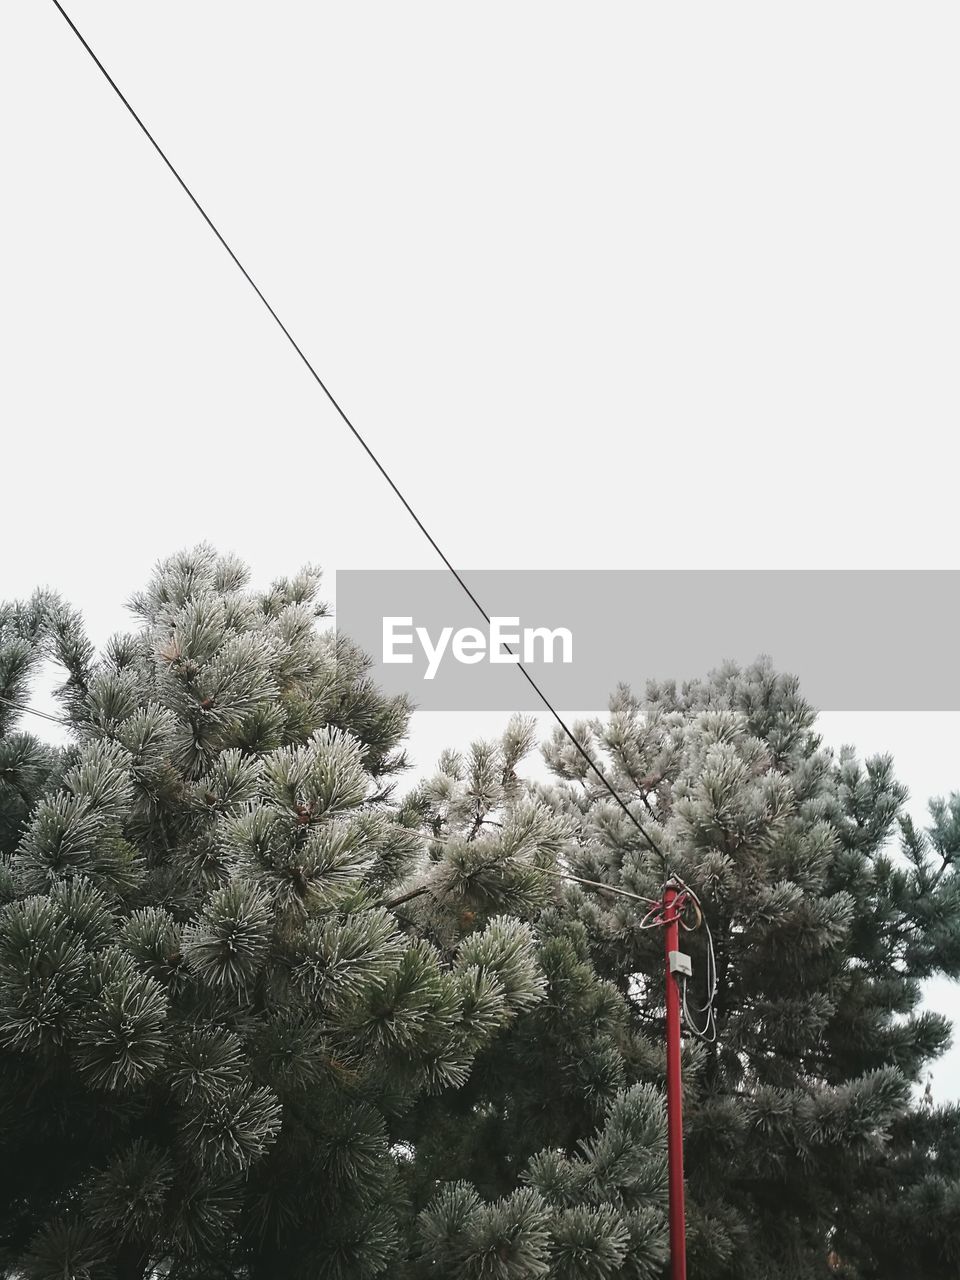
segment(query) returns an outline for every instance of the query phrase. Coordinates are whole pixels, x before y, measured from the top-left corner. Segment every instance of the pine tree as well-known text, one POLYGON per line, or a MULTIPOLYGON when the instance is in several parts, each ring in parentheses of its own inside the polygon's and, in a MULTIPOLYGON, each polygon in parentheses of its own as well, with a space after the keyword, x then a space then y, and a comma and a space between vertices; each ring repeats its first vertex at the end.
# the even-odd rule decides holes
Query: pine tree
MULTIPOLYGON (((408 707, 371 686, 364 656, 322 624, 315 569, 253 592, 243 566, 204 547, 168 559, 131 604, 141 624, 94 654, 77 615, 50 596, 1 613, 2 687, 0 804, 0 1268, 24 1280, 109 1280, 395 1276, 560 1277, 654 1276, 664 1255, 662 1105, 658 1090, 624 1067, 625 1015, 618 992, 592 970, 584 928, 555 910, 557 889, 535 866, 565 856, 568 824, 521 802, 492 849, 474 815, 458 849, 438 846, 427 793, 396 799, 408 707), (31 669, 54 656, 68 673, 60 695, 72 745, 52 752, 16 728, 31 669), (512 1125, 529 1127, 520 1157, 506 1149, 487 1166, 455 1131, 474 1132, 516 1094, 512 1125), (568 1034, 581 1046, 549 1080, 562 1091, 563 1114, 536 1078, 568 1034), (453 1145, 444 1158, 441 1124, 453 1145)), ((479 748, 472 781, 504 798, 530 732, 518 723, 503 743, 479 748)))
POLYGON ((630 1031, 628 1003, 615 984, 599 976, 590 958, 587 929, 560 908, 556 868, 576 855, 576 825, 530 796, 516 769, 533 744, 533 724, 517 717, 499 742, 475 742, 467 753, 445 752, 437 773, 405 799, 404 810, 418 817, 430 837, 398 908, 444 951, 457 947, 484 970, 491 931, 513 940, 497 973, 519 1012, 507 1031, 483 1045, 460 1089, 423 1097, 403 1118, 397 1133, 414 1156, 404 1171, 413 1203, 428 1202, 420 1217, 423 1275, 472 1279, 550 1276, 570 1280, 647 1280, 660 1275, 666 1256, 664 1110, 661 1082, 643 1078, 636 1063, 650 1059, 650 1045, 630 1031), (526 976, 527 959, 518 941, 524 928, 534 928, 539 974, 526 976), (447 1184, 432 1200, 428 1198, 438 1183, 447 1184))
MULTIPOLYGON (((607 719, 575 727, 645 830, 625 818, 562 734, 544 748, 555 784, 523 783, 519 764, 534 745, 532 725, 516 718, 501 740, 443 754, 436 775, 398 796, 408 707, 372 687, 363 655, 322 625, 315 569, 253 592, 243 566, 204 547, 165 561, 133 604, 141 626, 94 654, 77 615, 47 593, 0 615, 0 1267, 17 1280, 407 1276, 475 1280, 655 1280, 666 1265, 662 939, 641 905, 610 890, 656 898, 669 872, 697 889, 717 947, 716 1042, 687 1041, 684 1060, 691 1272, 708 1280, 837 1274, 868 1280, 954 1275, 960 1254, 960 1112, 913 1105, 911 1088, 950 1036, 946 1020, 918 1009, 923 978, 960 971, 960 800, 934 804, 928 833, 907 822, 891 762, 826 752, 795 682, 762 665, 683 686, 652 686, 642 700, 620 689, 607 719), (60 697, 72 745, 54 752, 17 727, 32 671, 51 656, 68 672, 60 697)), ((706 929, 686 935, 702 983, 706 929)))
MULTIPOLYGON (((935 973, 960 975, 960 801, 934 803, 930 833, 919 833, 901 813, 906 794, 886 756, 860 763, 850 748, 835 755, 824 748, 796 682, 761 663, 745 671, 728 665, 706 681, 651 686, 643 699, 619 689, 608 717, 575 728, 650 839, 615 805, 559 730, 545 751, 557 784, 533 789, 532 798, 576 827, 576 852, 564 865, 579 876, 656 899, 667 874, 679 874, 701 897, 716 953, 715 1042, 687 1038, 684 1060, 691 1273, 704 1278, 812 1277, 825 1274, 828 1247, 843 1275, 898 1280, 905 1275, 954 1276, 960 1256, 960 1175, 957 1108, 929 1113, 916 1109, 912 1087, 950 1039, 948 1020, 920 1006, 922 981, 935 973)), ((658 930, 642 929, 643 905, 573 883, 564 891, 563 918, 586 931, 585 956, 624 999, 635 1044, 659 1045, 663 1026, 662 940, 658 930)), ((631 1081, 654 1082, 664 1073, 661 1052, 647 1048, 633 1056, 631 1081)), ((686 934, 698 976, 690 997, 706 983, 705 929, 686 934)))
POLYGON ((50 651, 48 619, 59 616, 61 633, 70 634, 70 617, 60 602, 50 594, 38 592, 26 605, 0 605, 0 856, 9 854, 14 848, 23 824, 53 772, 57 757, 35 735, 15 728, 21 715, 18 709, 29 695, 32 680, 50 651))

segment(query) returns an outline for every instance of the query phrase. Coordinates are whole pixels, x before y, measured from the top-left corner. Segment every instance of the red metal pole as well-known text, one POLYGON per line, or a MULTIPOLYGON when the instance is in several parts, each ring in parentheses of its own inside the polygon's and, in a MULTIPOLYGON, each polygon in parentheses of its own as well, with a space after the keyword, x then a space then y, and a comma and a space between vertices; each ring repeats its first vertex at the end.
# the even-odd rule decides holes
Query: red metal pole
POLYGON ((681 1011, 678 981, 673 972, 670 953, 679 951, 678 913, 675 906, 678 896, 678 886, 671 880, 665 887, 664 904, 666 976, 667 1095, 671 1280, 686 1280, 686 1247, 683 1153, 681 1054, 681 1011))

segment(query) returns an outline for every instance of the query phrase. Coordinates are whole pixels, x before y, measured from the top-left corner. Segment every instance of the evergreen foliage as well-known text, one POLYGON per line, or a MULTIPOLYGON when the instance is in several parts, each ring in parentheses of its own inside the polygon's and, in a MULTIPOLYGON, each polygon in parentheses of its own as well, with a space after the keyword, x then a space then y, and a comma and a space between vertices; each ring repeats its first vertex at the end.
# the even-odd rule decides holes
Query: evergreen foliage
MULTIPOLYGON (((946 1020, 920 1008, 920 983, 934 973, 960 974, 960 800, 934 803, 927 833, 908 822, 891 761, 825 751, 795 682, 763 665, 614 697, 609 718, 575 727, 647 833, 645 841, 559 733, 543 748, 554 782, 522 781, 522 762, 534 746, 533 724, 516 717, 500 740, 444 753, 435 774, 399 795, 408 707, 372 687, 363 655, 323 627, 316 570, 251 591, 244 566, 203 546, 165 561, 132 603, 140 626, 94 654, 77 615, 48 593, 0 611, 0 1071, 0 1273, 22 1280, 268 1280, 394 1276, 418 1280, 656 1280, 666 1268, 662 934, 643 926, 645 906, 570 876, 656 899, 669 872, 697 890, 717 945, 716 1042, 686 1041, 684 1062, 691 1274, 706 1280, 844 1275, 856 1280, 955 1276, 960 1256, 960 1112, 914 1105, 913 1086, 950 1037, 946 1020), (53 751, 22 729, 18 711, 39 662, 53 657, 68 673, 60 695, 72 745, 53 751)), ((685 935, 702 985, 705 929, 685 935)))
MULTIPOLYGON (((560 1036, 546 1002, 562 980, 579 984, 603 1039, 618 1018, 608 991, 558 925, 550 939, 535 926, 552 893, 533 870, 483 873, 472 860, 484 842, 465 840, 439 903, 403 891, 425 861, 423 797, 395 800, 408 707, 371 687, 362 655, 319 623, 318 574, 310 569, 263 592, 249 590, 244 566, 202 547, 164 562, 132 604, 141 625, 94 654, 75 615, 50 596, 3 611, 0 644, 4 697, 20 703, 38 662, 55 656, 69 676, 60 695, 73 743, 54 752, 19 730, 16 710, 0 703, 0 831, 0 1269, 24 1280, 108 1280, 404 1276, 648 1276, 663 1258, 661 1099, 612 1068, 598 1091, 557 1129, 533 1079, 524 1084, 526 1114, 541 1112, 542 1149, 491 1177, 412 1139, 434 1100, 461 1096, 464 1117, 509 1095, 494 1046, 516 1067, 538 1049, 539 1017, 560 1036), (466 1092, 482 1058, 484 1083, 466 1092)), ((512 822, 514 845, 556 856, 563 825, 541 815, 512 822)), ((484 788, 532 744, 526 730, 480 753, 484 788)))
MULTIPOLYGON (((654 898, 667 873, 679 874, 701 897, 717 948, 716 1042, 688 1040, 685 1049, 685 1126, 692 1274, 702 1277, 813 1277, 824 1273, 828 1239, 840 1273, 852 1277, 953 1276, 960 1256, 956 1110, 922 1115, 912 1102, 925 1065, 950 1043, 948 1020, 920 1006, 922 981, 934 974, 960 975, 960 800, 933 803, 930 833, 919 833, 901 811, 906 795, 886 756, 860 763, 850 748, 835 755, 824 748, 796 681, 761 663, 744 671, 728 665, 705 681, 651 686, 642 699, 620 688, 608 718, 575 729, 649 834, 653 849, 599 787, 561 733, 545 749, 557 786, 538 789, 542 801, 577 825, 579 850, 568 865, 579 875, 654 898)), ((641 931, 642 905, 572 885, 564 891, 564 911, 586 929, 594 967, 625 996, 633 1032, 659 1038, 663 1014, 659 931, 641 931)), ((705 980, 704 929, 685 935, 702 991, 705 980)), ((644 1065, 640 1079, 659 1079, 664 1065, 657 1052, 644 1065)))
POLYGON ((55 767, 56 757, 35 735, 17 728, 21 715, 17 709, 29 696, 32 679, 48 651, 46 619, 60 606, 54 598, 38 592, 27 605, 0 605, 0 855, 8 854, 14 848, 22 826, 55 767))

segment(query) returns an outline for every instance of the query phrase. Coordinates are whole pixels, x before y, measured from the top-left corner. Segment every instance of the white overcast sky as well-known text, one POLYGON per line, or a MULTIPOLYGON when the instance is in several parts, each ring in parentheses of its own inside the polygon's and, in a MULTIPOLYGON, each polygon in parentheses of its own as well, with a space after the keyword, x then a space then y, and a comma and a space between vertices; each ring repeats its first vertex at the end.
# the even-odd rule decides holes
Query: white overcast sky
MULTIPOLYGON (((954 3, 683 4, 429 3, 65 0, 72 16, 455 564, 467 568, 956 568, 960 180, 957 165, 959 11, 954 3)), ((95 640, 128 625, 122 604, 160 556, 203 538, 244 556, 261 582, 310 560, 333 569, 435 567, 431 552, 48 0, 7 0, 0 17, 0 111, 2 115, 2 596, 51 584, 84 609, 95 640)), ((957 714, 824 715, 827 741, 893 752, 920 819, 929 796, 960 788, 957 714)), ((497 729, 505 717, 425 712, 414 719, 413 753, 426 766, 442 746, 497 729)), ((960 1096, 960 1049, 934 1069, 937 1094, 960 1096)), ((957 988, 936 983, 930 1001, 960 1018, 957 988)))

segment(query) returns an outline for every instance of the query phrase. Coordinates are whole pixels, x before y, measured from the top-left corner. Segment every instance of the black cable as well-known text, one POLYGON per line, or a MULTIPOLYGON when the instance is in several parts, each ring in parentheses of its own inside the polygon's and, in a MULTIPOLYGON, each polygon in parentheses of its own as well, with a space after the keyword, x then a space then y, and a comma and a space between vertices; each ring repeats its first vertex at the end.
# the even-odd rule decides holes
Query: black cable
POLYGON ((69 726, 70 722, 65 719, 29 706, 29 705, 9 698, 4 695, 0 694, 0 703, 10 707, 21 712, 30 714, 48 721, 66 726, 69 726))
MULTIPOLYGON (((58 0, 52 0, 55 6, 127 110, 265 307, 333 407, 394 493, 426 539, 489 626, 491 619, 459 573, 450 562, 377 457, 319 375, 310 361, 149 130, 58 0)), ((656 854, 661 852, 624 801, 569 728, 526 668, 518 661, 519 670, 582 757, 656 854)), ((504 644, 506 651, 513 656, 512 650, 504 644)))

